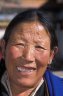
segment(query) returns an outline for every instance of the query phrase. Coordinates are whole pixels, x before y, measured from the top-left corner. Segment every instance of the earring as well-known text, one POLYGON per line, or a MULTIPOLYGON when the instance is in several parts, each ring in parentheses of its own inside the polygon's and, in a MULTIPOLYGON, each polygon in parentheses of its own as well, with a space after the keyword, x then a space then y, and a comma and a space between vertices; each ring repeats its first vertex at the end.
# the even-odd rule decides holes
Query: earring
POLYGON ((52 59, 50 59, 48 63, 50 65, 52 63, 52 59))
POLYGON ((53 63, 52 62, 52 59, 51 58, 49 64, 53 63))
POLYGON ((47 69, 51 69, 51 67, 52 59, 50 59, 48 63, 47 69))

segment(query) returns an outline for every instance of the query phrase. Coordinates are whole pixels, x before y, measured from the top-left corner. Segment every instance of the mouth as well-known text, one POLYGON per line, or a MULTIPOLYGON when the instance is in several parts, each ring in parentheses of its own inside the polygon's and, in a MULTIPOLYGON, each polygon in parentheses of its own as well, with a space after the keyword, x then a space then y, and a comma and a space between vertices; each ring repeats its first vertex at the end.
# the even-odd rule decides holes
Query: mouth
POLYGON ((20 66, 15 67, 17 68, 18 72, 29 72, 27 73, 31 72, 36 71, 36 68, 32 67, 28 67, 22 66, 18 67, 20 66))

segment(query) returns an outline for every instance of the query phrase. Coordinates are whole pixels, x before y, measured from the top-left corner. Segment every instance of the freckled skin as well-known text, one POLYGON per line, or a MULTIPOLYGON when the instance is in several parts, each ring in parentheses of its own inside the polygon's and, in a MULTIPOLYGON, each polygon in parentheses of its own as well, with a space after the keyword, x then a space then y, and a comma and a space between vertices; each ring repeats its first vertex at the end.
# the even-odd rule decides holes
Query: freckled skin
POLYGON ((53 53, 50 48, 50 37, 47 32, 44 28, 37 20, 37 22, 33 21, 35 22, 26 22, 19 24, 14 28, 12 33, 11 35, 5 51, 5 60, 6 66, 9 76, 10 83, 12 87, 16 87, 14 89, 18 91, 19 89, 21 92, 22 88, 24 90, 29 88, 33 89, 36 86, 43 76, 48 64, 49 60, 53 58, 52 52, 53 53), (23 66, 23 65, 27 67, 32 67, 36 68, 36 70, 32 72, 30 73, 32 74, 27 73, 29 74, 25 73, 25 75, 23 72, 21 73, 17 71, 16 66, 23 66), (24 60, 23 58, 24 56, 24 60), (38 47, 39 46, 41 47, 38 47))

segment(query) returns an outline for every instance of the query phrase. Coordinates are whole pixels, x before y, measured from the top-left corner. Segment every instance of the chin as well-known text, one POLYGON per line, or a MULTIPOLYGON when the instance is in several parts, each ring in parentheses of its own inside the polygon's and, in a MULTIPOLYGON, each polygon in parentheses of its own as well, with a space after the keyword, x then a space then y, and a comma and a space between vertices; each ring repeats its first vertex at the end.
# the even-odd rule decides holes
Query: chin
POLYGON ((18 80, 19 85, 30 88, 34 87, 36 85, 36 81, 31 79, 32 80, 28 79, 27 80, 21 79, 23 80, 18 80))

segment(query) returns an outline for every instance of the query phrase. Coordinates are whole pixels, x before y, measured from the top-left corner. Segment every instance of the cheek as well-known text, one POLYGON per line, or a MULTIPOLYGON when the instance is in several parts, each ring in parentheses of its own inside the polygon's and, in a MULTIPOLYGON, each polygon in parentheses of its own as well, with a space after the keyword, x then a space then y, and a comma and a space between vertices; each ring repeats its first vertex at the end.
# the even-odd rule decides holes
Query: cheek
POLYGON ((47 65, 48 63, 50 54, 47 52, 42 53, 40 52, 36 52, 36 56, 35 57, 38 62, 42 65, 47 65))
POLYGON ((21 53, 19 49, 13 46, 14 47, 10 47, 9 50, 8 54, 11 56, 13 57, 11 58, 15 58, 15 59, 21 56, 21 53))

